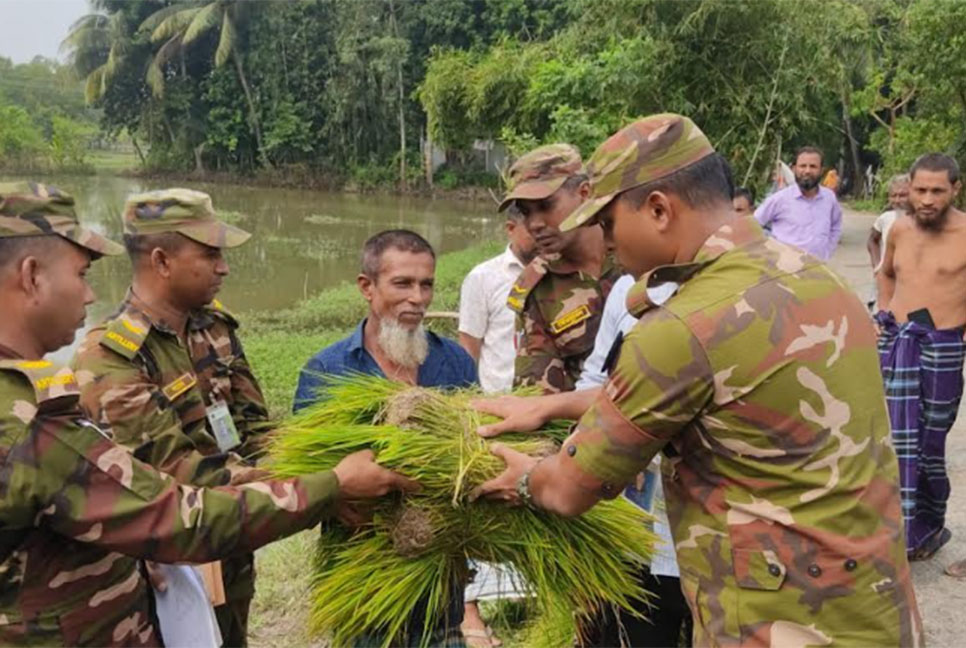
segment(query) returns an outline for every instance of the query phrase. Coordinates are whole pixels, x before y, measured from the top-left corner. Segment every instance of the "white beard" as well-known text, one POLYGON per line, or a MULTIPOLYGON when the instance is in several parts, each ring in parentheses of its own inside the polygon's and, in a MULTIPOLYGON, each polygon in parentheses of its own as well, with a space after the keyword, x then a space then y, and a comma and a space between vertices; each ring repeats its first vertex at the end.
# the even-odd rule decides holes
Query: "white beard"
POLYGON ((409 368, 416 368, 422 365, 428 354, 428 343, 425 330, 422 323, 414 329, 405 328, 396 320, 385 318, 380 321, 377 342, 380 348, 389 360, 400 367, 409 368))

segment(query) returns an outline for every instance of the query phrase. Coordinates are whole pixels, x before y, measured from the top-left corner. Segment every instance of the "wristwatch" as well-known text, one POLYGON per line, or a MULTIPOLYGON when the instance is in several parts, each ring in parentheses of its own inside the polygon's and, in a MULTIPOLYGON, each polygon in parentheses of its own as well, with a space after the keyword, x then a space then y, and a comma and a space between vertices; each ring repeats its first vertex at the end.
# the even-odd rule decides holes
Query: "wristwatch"
POLYGON ((516 486, 516 491, 522 503, 528 508, 535 510, 537 508, 533 500, 529 485, 531 474, 533 470, 539 463, 539 461, 518 479, 516 486))

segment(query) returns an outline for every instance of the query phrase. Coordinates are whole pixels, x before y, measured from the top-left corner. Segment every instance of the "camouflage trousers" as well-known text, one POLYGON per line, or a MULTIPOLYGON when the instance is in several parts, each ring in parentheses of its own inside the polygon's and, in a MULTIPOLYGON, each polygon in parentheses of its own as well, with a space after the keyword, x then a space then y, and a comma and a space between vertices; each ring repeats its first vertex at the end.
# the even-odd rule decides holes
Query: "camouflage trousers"
POLYGON ((255 590, 254 554, 243 556, 226 560, 222 562, 223 577, 226 595, 226 603, 214 609, 222 638, 222 646, 229 648, 244 648, 247 644, 247 629, 250 607, 255 590))

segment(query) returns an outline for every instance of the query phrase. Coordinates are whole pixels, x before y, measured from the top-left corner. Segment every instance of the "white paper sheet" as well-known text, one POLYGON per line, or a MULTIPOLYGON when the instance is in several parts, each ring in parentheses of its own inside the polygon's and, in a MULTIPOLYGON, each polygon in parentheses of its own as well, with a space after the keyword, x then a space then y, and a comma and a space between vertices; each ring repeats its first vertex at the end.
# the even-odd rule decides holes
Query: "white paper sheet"
POLYGON ((166 592, 155 591, 156 609, 160 624, 163 641, 168 648, 220 648, 222 641, 216 618, 201 577, 194 567, 187 565, 156 565, 161 569, 167 584, 166 592))

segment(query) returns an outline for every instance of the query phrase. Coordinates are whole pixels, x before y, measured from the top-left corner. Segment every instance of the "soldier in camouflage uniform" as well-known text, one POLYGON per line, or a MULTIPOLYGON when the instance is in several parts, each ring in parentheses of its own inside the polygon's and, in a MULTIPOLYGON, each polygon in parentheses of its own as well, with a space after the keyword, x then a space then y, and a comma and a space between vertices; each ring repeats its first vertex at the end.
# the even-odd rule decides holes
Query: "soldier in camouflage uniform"
POLYGON ((331 514, 340 499, 375 496, 397 487, 409 487, 400 477, 373 464, 370 454, 349 456, 334 470, 300 478, 209 489, 184 486, 136 459, 80 413, 76 375, 41 357, 70 341, 94 298, 84 276, 93 258, 122 252, 122 247, 78 225, 70 196, 51 187, 30 183, 0 183, 0 298, 5 314, 0 320, 0 624, 0 645, 161 646, 138 557, 171 562, 202 562, 250 552, 271 541, 312 526, 331 514))
POLYGON ((622 273, 613 263, 607 253, 600 230, 596 227, 562 233, 558 225, 586 196, 589 188, 579 153, 569 144, 554 144, 538 148, 524 155, 511 166, 508 176, 508 192, 500 206, 501 211, 515 203, 524 216, 526 227, 537 243, 539 254, 522 272, 508 295, 507 306, 516 313, 516 355, 514 385, 538 385, 547 393, 573 390, 585 360, 591 353, 605 302, 611 288, 622 273))
MULTIPOLYGON (((131 289, 116 312, 89 332, 72 362, 81 386, 81 404, 87 414, 142 460, 190 485, 207 486, 242 483, 260 476, 248 459, 257 453, 259 440, 268 427, 268 413, 262 393, 247 361, 237 334, 238 322, 214 297, 229 269, 220 251, 245 243, 250 234, 216 219, 209 195, 188 189, 168 189, 130 196, 123 211, 125 242, 135 270, 131 289)), ((248 611, 254 592, 254 556, 242 556, 223 563, 226 603, 215 608, 225 646, 246 645, 248 611)))
MULTIPOLYGON (((565 229, 600 221, 622 262, 639 280, 628 295, 628 309, 641 320, 626 338, 616 366, 558 455, 541 462, 502 447, 496 449, 509 469, 482 489, 572 516, 603 498, 613 497, 662 449, 669 458, 661 466, 684 593, 693 613, 696 645, 797 646, 915 646, 922 641, 922 630, 903 541, 896 456, 891 446, 883 391, 878 381, 866 379, 877 371, 875 332, 861 303, 836 275, 814 257, 765 236, 753 218, 736 216, 730 206, 731 173, 700 130, 687 118, 664 113, 635 122, 602 144, 589 163, 593 195, 561 226, 565 229)), ((567 409, 553 397, 481 408, 511 415, 501 429, 530 427, 567 409)))

